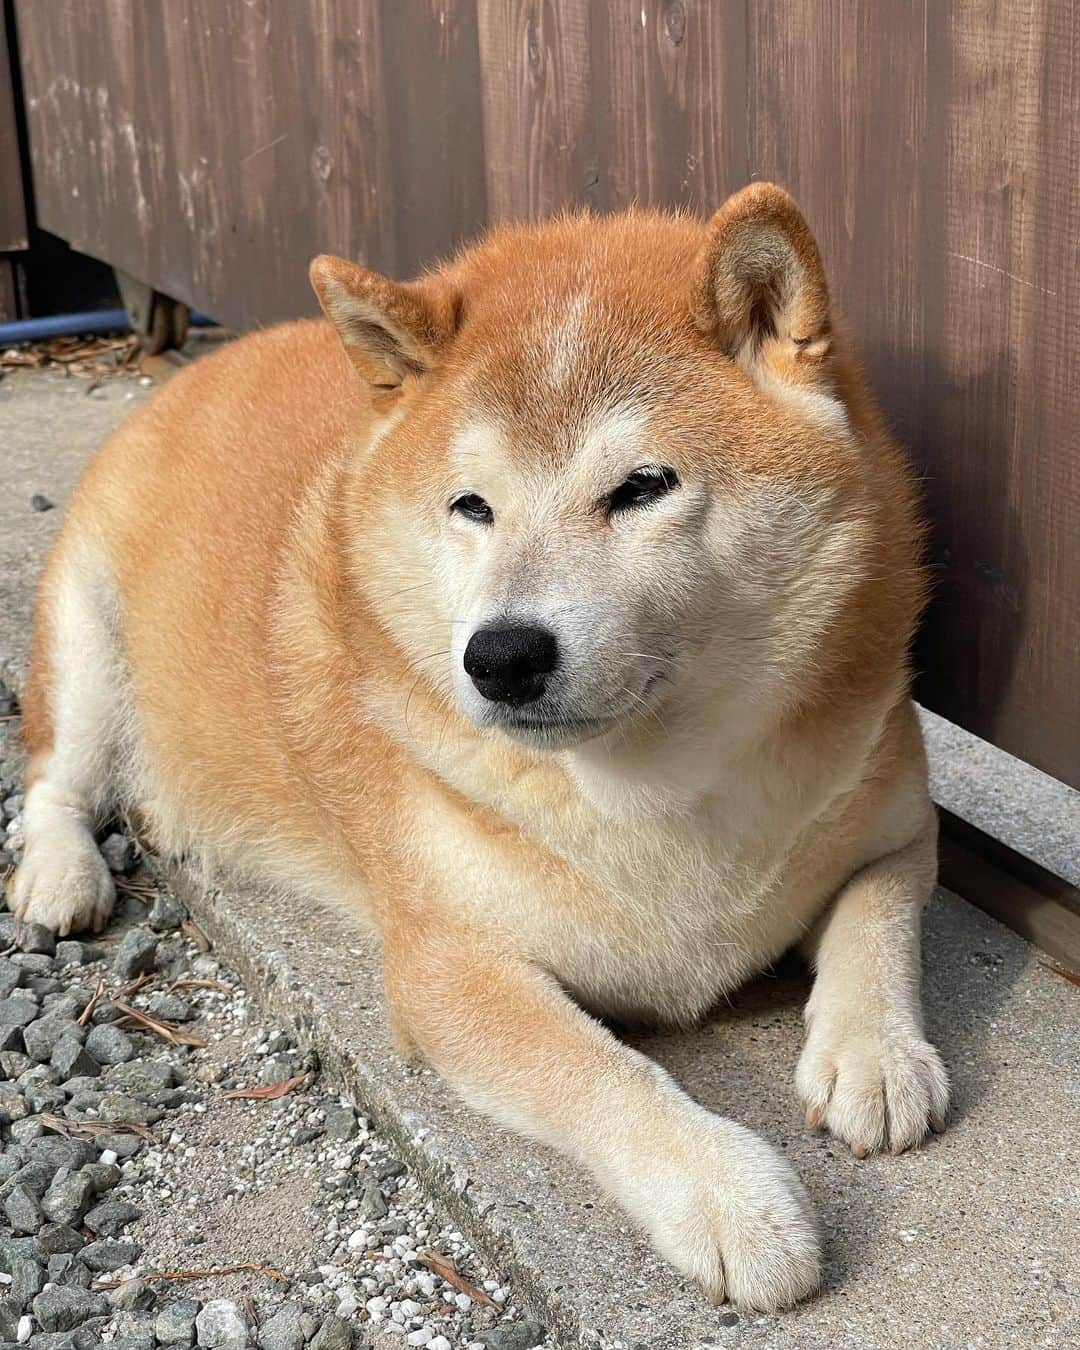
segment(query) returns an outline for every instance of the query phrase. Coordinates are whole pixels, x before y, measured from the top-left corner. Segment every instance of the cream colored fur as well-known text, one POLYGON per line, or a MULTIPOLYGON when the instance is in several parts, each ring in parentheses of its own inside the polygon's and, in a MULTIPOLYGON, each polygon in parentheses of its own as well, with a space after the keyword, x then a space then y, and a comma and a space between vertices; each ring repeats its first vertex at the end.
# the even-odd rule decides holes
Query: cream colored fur
POLYGON ((813 1292, 820 1278, 820 1235, 804 1190, 788 1164, 764 1141, 693 1103, 664 1072, 618 1040, 594 1013, 688 1023, 795 944, 817 967, 797 1085, 808 1117, 863 1153, 910 1147, 944 1122, 948 1081, 923 1032, 919 998, 919 915, 934 878, 934 819, 908 686, 907 646, 924 594, 915 493, 831 314, 817 250, 801 216, 780 189, 755 185, 705 223, 647 213, 504 230, 409 287, 327 258, 312 273, 351 364, 326 325, 295 324, 245 339, 181 376, 110 441, 87 472, 42 585, 25 728, 32 758, 24 861, 10 895, 16 912, 64 931, 105 921, 112 891, 91 831, 113 796, 140 811, 161 848, 193 850, 297 896, 337 904, 382 932, 389 1014, 402 1052, 426 1056, 477 1109, 574 1157, 601 1180, 677 1268, 745 1308, 780 1309, 813 1292), (469 635, 498 618, 540 623, 557 635, 560 657, 533 720, 483 698, 462 667, 469 635), (673 486, 626 515, 609 508, 610 494, 643 465, 669 466, 673 486), (464 492, 485 498, 494 522, 481 525, 452 506, 464 492))

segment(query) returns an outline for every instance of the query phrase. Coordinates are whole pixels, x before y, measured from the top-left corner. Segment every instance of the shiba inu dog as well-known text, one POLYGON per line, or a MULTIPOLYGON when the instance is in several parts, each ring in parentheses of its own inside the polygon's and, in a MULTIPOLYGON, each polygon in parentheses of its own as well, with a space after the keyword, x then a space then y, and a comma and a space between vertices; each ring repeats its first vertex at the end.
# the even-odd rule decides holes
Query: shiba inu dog
POLYGON ((104 922, 114 893, 92 831, 117 799, 138 808, 161 849, 192 851, 287 889, 296 905, 332 902, 379 926, 391 1023, 402 1052, 426 1057, 477 1109, 578 1159, 707 1293, 753 1309, 778 1310, 813 1292, 821 1274, 818 1228, 800 1181, 771 1145, 693 1102, 660 1068, 616 1038, 595 1015, 687 1023, 795 943, 817 970, 796 1084, 810 1126, 825 1126, 859 1154, 913 1147, 946 1116, 947 1075, 924 1034, 919 993, 919 915, 935 877, 935 823, 909 687, 907 648, 925 593, 916 491, 833 317, 816 242, 787 193, 760 183, 733 196, 710 221, 644 211, 500 228, 417 281, 401 285, 337 258, 317 258, 311 277, 329 322, 295 322, 243 339, 180 375, 115 433, 87 469, 42 582, 24 721, 31 758, 23 861, 9 893, 14 912, 63 932, 104 922))

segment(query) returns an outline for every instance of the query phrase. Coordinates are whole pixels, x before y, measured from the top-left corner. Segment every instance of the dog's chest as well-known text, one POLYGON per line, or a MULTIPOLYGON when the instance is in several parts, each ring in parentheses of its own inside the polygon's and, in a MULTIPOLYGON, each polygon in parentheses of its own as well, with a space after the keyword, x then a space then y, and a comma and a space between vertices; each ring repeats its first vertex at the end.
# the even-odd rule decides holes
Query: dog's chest
POLYGON ((805 927, 812 897, 794 897, 785 850, 755 841, 739 851, 709 834, 703 821, 604 831, 581 875, 586 882, 574 897, 559 896, 555 914, 541 902, 534 938, 557 975, 587 1006, 616 1015, 643 1015, 682 1019, 696 1016, 789 946, 805 927))

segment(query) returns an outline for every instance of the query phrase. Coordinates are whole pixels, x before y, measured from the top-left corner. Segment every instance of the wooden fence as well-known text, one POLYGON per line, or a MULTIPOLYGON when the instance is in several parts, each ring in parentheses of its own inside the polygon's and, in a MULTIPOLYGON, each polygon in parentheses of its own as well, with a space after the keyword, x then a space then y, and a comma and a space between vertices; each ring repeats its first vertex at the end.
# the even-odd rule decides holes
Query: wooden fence
POLYGON ((239 328, 313 309, 304 271, 312 253, 331 249, 404 277, 497 218, 535 216, 581 202, 605 211, 633 201, 714 209, 729 191, 756 177, 779 180, 797 196, 817 232, 839 302, 858 332, 878 394, 923 471, 935 532, 936 602, 918 654, 921 698, 948 717, 1067 781, 1080 786, 1080 380, 1074 373, 1080 326, 1080 5, 1052 0, 447 0, 15 0, 38 217, 47 230, 239 328))

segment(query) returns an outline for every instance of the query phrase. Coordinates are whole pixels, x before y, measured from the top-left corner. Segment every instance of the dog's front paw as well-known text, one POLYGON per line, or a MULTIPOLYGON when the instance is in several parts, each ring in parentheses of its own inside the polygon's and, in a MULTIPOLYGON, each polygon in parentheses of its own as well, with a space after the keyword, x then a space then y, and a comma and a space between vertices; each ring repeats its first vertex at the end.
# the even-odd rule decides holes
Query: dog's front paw
POLYGON ((677 1152, 686 1162, 677 1173, 657 1158, 650 1170, 654 1191, 639 1211, 658 1250, 676 1267, 698 1282, 717 1303, 727 1299, 740 1308, 772 1312, 787 1309, 819 1288, 821 1277, 821 1250, 818 1225, 809 1198, 792 1168, 765 1142, 746 1129, 697 1107, 695 1129, 684 1133, 677 1152))
POLYGON ((896 1154, 919 1144, 929 1128, 939 1133, 944 1129, 949 1095, 948 1075, 937 1051, 913 1028, 904 1030, 876 1023, 859 1027, 857 1018, 846 1020, 826 1017, 814 1018, 796 1072, 796 1087, 804 1105, 808 1128, 824 1127, 847 1144, 858 1158, 887 1148, 896 1154))
POLYGON ((104 927, 113 907, 115 891, 110 871, 89 833, 72 829, 49 840, 28 844, 24 858, 9 884, 8 906, 21 920, 45 926, 61 936, 85 930, 99 931, 104 927))

